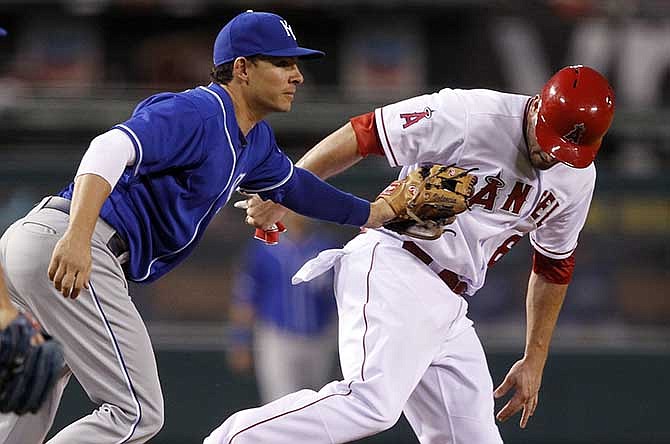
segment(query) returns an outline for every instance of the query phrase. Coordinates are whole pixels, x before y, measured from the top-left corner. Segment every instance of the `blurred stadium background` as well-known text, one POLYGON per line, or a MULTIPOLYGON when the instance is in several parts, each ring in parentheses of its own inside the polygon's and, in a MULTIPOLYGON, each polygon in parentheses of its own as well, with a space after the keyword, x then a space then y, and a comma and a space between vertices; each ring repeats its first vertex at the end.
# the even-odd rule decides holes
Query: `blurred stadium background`
MULTIPOLYGON (((0 23, 10 34, 0 41, 0 224, 3 229, 45 195, 55 193, 70 180, 90 139, 126 118, 138 100, 159 90, 180 90, 208 82, 213 39, 223 23, 245 9, 273 11, 287 18, 302 44, 327 51, 327 58, 301 65, 306 79, 290 114, 271 117, 279 142, 294 159, 350 117, 386 103, 444 87, 481 87, 533 94, 557 68, 577 62, 597 67, 609 77, 617 94, 617 115, 597 161, 599 174, 595 198, 577 257, 578 266, 561 316, 546 370, 539 408, 527 431, 519 431, 516 421, 500 426, 508 443, 670 443, 667 398, 670 393, 670 196, 670 0, 298 0, 286 1, 244 0, 1 0, 0 23)), ((194 256, 169 276, 151 286, 134 286, 132 294, 148 324, 155 345, 166 401, 166 426, 152 442, 160 444, 195 443, 232 412, 259 403, 254 379, 232 375, 225 362, 227 314, 230 286, 240 250, 251 234, 237 209, 222 211, 194 256)), ((499 384, 510 365, 523 353, 525 286, 529 268, 530 248, 526 240, 491 271, 487 286, 471 300, 471 312, 487 352, 495 384, 499 384)), ((371 159, 335 180, 337 185, 371 199, 396 173, 383 160, 371 159)), ((69 387, 56 423, 57 429, 93 407, 74 381, 69 387)), ((395 428, 365 443, 416 443, 403 420, 395 428)), ((326 226, 344 243, 356 230, 326 226)))

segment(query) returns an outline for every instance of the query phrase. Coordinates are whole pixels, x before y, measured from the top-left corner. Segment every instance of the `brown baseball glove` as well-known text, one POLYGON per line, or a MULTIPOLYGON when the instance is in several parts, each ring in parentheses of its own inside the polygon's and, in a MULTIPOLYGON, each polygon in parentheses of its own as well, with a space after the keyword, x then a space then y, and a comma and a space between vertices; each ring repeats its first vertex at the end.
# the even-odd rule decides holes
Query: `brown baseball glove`
POLYGON ((456 216, 469 208, 467 199, 473 194, 477 178, 467 170, 452 165, 426 164, 413 171, 405 178, 393 182, 377 197, 385 200, 391 207, 397 216, 383 225, 385 228, 410 236, 421 239, 435 240, 441 237, 448 225, 454 222, 456 216))

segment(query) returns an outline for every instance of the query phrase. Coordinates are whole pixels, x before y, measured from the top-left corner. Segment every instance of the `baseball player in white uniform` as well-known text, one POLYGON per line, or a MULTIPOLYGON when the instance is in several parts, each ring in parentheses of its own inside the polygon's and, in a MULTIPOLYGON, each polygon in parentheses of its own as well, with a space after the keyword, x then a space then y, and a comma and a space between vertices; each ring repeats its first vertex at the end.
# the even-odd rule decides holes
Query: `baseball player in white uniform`
MULTIPOLYGON (((256 409, 240 411, 229 418, 205 439, 204 444, 281 443, 344 443, 377 433, 393 426, 404 412, 421 444, 466 443, 488 444, 502 442, 494 417, 494 398, 514 394, 496 415, 501 422, 523 409, 519 425, 524 428, 535 409, 550 340, 574 267, 574 254, 593 194, 596 174, 593 161, 612 120, 615 108, 613 91, 604 77, 589 67, 569 66, 556 73, 537 96, 531 97, 486 90, 462 90, 448 89, 396 103, 355 118, 322 141, 297 164, 322 177, 331 177, 371 153, 383 154, 392 166, 402 166, 401 177, 421 163, 455 164, 463 168, 474 168, 479 183, 469 201, 471 210, 460 215, 439 240, 419 240, 384 229, 366 230, 340 250, 327 250, 303 266, 294 277, 294 283, 309 281, 331 267, 335 267, 335 288, 339 317, 339 343, 343 380, 331 382, 318 391, 302 390, 256 409), (513 365, 501 385, 494 391, 483 348, 467 315, 467 299, 483 286, 487 269, 495 264, 528 232, 535 253, 527 294, 527 331, 524 357, 513 365)), ((250 199, 246 221, 264 229, 284 213, 276 204, 250 199)))

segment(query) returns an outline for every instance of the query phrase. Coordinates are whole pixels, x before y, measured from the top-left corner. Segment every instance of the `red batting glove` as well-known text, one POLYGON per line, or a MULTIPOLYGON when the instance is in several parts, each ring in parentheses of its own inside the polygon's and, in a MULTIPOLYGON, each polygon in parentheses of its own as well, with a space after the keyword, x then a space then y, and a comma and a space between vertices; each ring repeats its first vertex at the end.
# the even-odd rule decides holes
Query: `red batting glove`
POLYGON ((280 232, 281 234, 287 231, 286 227, 282 222, 278 221, 268 230, 263 230, 259 228, 255 229, 254 238, 258 240, 263 242, 268 245, 275 245, 279 243, 280 232))

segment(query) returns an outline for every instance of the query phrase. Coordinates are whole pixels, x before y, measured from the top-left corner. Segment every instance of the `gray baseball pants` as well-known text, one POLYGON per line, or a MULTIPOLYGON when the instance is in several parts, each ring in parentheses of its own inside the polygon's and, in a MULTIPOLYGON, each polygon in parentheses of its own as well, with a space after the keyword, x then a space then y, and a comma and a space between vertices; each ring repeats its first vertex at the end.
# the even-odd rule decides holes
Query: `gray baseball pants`
POLYGON ((127 283, 119 260, 106 245, 115 233, 114 229, 102 220, 98 220, 92 241, 92 270, 89 289, 83 289, 77 299, 65 299, 54 287, 48 276, 47 270, 54 247, 67 228, 69 215, 58 210, 43 208, 44 200, 26 216, 9 227, 0 241, 0 262, 5 271, 8 288, 14 304, 33 314, 47 332, 63 344, 66 364, 61 378, 42 409, 38 413, 21 416, 0 414, 0 444, 42 444, 52 424, 63 392, 71 375, 75 376, 89 397, 99 408, 66 427, 49 440, 47 444, 100 444, 145 443, 161 429, 163 422, 163 401, 154 354, 146 328, 129 295, 127 283))
POLYGON ((309 336, 295 334, 281 330, 274 326, 263 322, 258 322, 254 330, 254 351, 255 371, 262 402, 268 403, 288 394, 303 388, 317 389, 331 380, 331 372, 337 356, 337 324, 327 326, 323 332, 309 336))

